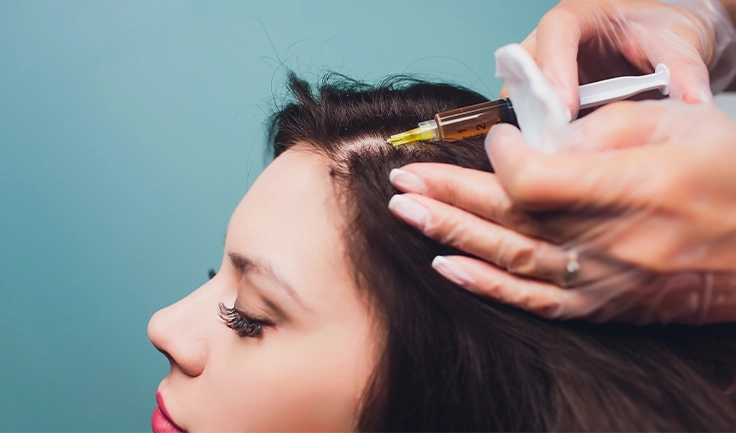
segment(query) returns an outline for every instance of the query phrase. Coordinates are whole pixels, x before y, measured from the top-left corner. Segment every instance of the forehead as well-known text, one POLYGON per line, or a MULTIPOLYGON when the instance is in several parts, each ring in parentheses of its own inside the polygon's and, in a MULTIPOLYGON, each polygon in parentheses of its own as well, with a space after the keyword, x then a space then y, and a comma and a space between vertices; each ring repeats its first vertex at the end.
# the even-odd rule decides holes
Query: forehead
MULTIPOLYGON (((229 224, 226 249, 250 256, 258 256, 274 265, 290 280, 295 282, 297 291, 312 291, 320 284, 354 285, 351 274, 348 269, 348 260, 342 234, 342 211, 339 207, 334 183, 330 175, 329 159, 316 153, 297 149, 287 151, 274 160, 258 178, 236 209, 229 224)), ((311 293, 299 293, 301 297, 311 293)))

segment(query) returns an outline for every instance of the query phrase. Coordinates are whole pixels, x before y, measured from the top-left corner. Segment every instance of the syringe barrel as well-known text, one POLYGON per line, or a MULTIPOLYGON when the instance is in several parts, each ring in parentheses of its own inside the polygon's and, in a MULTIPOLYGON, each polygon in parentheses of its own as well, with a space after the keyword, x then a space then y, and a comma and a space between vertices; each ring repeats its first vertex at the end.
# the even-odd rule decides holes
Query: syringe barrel
POLYGON ((507 123, 519 126, 511 102, 508 98, 498 100, 486 102, 443 112, 436 114, 434 119, 436 123, 439 139, 446 141, 454 141, 487 134, 493 126, 499 123, 507 123))

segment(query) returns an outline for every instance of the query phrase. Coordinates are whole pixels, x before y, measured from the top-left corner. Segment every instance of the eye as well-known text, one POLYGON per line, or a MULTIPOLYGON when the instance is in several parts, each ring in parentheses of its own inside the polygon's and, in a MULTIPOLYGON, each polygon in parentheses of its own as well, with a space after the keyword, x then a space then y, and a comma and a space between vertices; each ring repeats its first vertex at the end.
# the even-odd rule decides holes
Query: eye
POLYGON ((248 316, 234 308, 226 307, 223 303, 219 303, 219 316, 224 320, 226 325, 234 331, 241 337, 256 337, 260 335, 263 326, 268 324, 263 321, 248 316))
POLYGON ((214 268, 210 268, 208 271, 208 275, 210 280, 215 277, 217 273, 214 268))

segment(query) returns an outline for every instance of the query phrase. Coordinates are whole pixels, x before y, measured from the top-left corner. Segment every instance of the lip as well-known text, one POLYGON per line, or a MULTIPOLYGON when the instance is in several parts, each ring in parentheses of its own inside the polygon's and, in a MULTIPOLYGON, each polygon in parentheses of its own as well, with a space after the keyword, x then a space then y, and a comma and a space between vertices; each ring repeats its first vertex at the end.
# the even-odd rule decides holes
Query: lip
POLYGON ((156 395, 157 406, 152 414, 151 423, 153 433, 184 433, 185 431, 175 423, 165 407, 163 399, 159 391, 156 395))

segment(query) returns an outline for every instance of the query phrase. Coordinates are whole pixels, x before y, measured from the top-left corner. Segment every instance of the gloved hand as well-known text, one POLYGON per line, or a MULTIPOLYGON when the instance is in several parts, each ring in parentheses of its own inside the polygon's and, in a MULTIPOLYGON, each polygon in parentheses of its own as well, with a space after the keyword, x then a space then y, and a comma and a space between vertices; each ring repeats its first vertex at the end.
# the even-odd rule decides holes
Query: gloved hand
MULTIPOLYGON (((618 76, 652 73, 657 63, 665 63, 671 72, 670 97, 692 103, 712 101, 712 94, 724 90, 736 77, 736 32, 726 12, 716 0, 563 0, 542 18, 538 26, 521 45, 535 59, 549 81, 557 90, 575 119, 579 102, 578 85, 618 76)), ((503 89, 501 97, 508 96, 503 89)))
POLYGON ((551 318, 577 318, 624 321, 641 324, 657 322, 706 323, 736 320, 736 169, 736 124, 711 104, 689 105, 677 101, 613 103, 570 125, 568 153, 544 154, 530 148, 516 128, 508 125, 494 126, 486 141, 497 175, 442 165, 412 164, 391 175, 394 186, 407 193, 392 200, 390 208, 398 216, 434 239, 468 252, 477 258, 455 256, 435 259, 435 268, 455 283, 474 291, 551 318))

